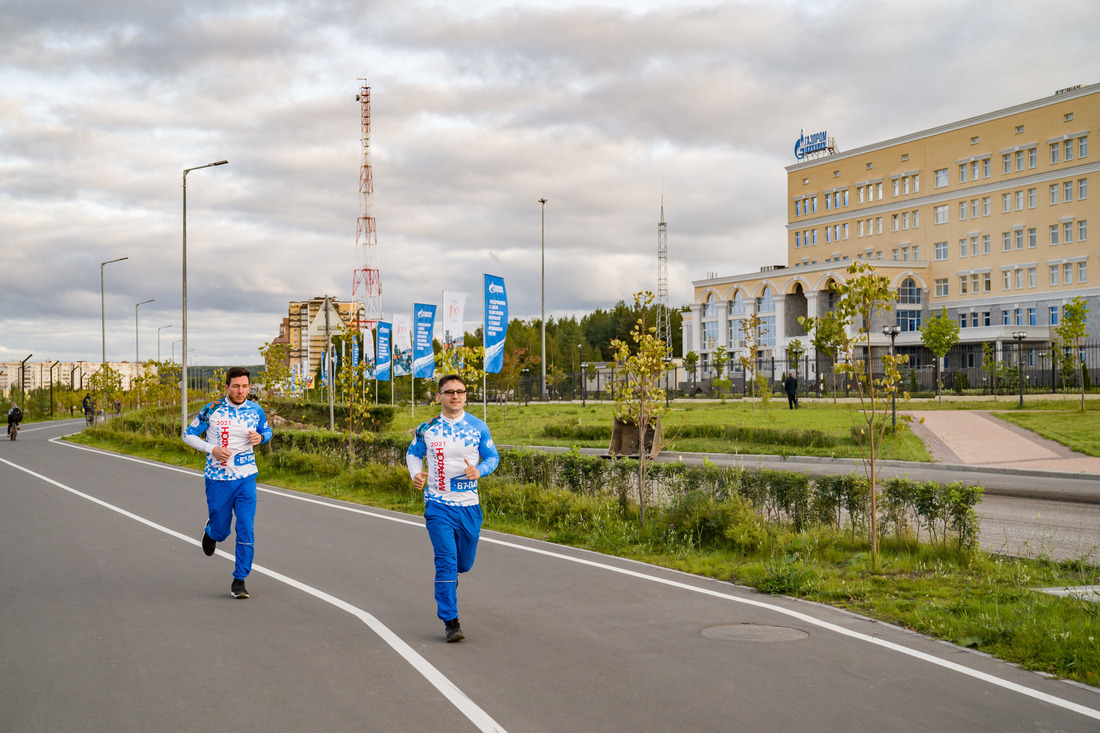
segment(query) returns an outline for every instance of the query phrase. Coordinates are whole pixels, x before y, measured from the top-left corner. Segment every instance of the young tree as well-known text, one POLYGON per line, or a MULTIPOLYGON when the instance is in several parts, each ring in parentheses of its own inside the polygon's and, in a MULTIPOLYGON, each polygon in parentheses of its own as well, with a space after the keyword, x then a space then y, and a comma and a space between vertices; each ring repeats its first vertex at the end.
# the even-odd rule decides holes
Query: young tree
POLYGON ((799 371, 799 362, 806 351, 800 339, 794 338, 787 344, 786 353, 788 371, 794 371, 797 375, 799 371))
POLYGON ((982 366, 989 376, 991 391, 995 402, 997 398, 996 381, 997 375, 997 371, 993 346, 988 342, 982 342, 982 366))
POLYGON ((691 388, 692 394, 694 397, 696 382, 696 371, 699 361, 699 355, 693 351, 689 351, 683 358, 683 367, 690 372, 691 378, 691 388))
MULTIPOLYGON (((849 279, 834 289, 841 297, 835 311, 835 319, 843 328, 854 324, 856 332, 845 344, 847 360, 836 368, 851 376, 857 388, 864 425, 859 429, 864 439, 860 444, 871 488, 869 521, 872 564, 878 565, 878 525, 877 518, 878 456, 888 423, 886 418, 891 404, 890 398, 898 392, 899 364, 908 363, 907 355, 895 356, 886 353, 881 357, 883 370, 882 378, 875 379, 870 369, 870 330, 873 317, 881 311, 890 311, 897 296, 897 292, 890 289, 888 277, 877 274, 872 264, 857 262, 848 267, 849 279), (857 359, 857 352, 861 346, 865 349, 866 362, 857 359)), ((799 319, 808 330, 818 325, 817 319, 799 319)), ((903 399, 908 399, 908 394, 903 392, 903 399)))
POLYGON ((649 291, 641 291, 634 296, 640 315, 630 335, 635 347, 632 354, 630 344, 618 339, 612 341, 616 371, 619 377, 613 386, 616 418, 634 423, 638 427, 639 451, 638 493, 641 526, 645 526, 645 499, 649 456, 645 448, 645 438, 651 422, 664 413, 665 392, 660 386, 660 378, 664 371, 668 351, 664 342, 656 336, 654 327, 649 326, 647 317, 654 295, 649 291))
POLYGON ((758 365, 756 353, 762 336, 766 335, 767 331, 760 316, 755 312, 741 319, 742 330, 744 342, 744 349, 738 360, 744 370, 750 386, 752 401, 752 408, 755 412, 757 389, 761 386, 757 377, 758 365))
POLYGON ((264 360, 265 367, 264 378, 264 390, 269 396, 280 392, 285 393, 290 391, 291 372, 289 359, 290 347, 288 343, 273 344, 268 342, 258 349, 264 360))
POLYGON ((718 345, 713 353, 714 361, 713 365, 716 373, 716 377, 714 383, 719 396, 724 403, 726 394, 729 392, 731 383, 729 379, 724 378, 723 375, 728 364, 728 360, 729 356, 728 351, 724 345, 718 345))
POLYGON ((847 349, 848 337, 845 327, 836 317, 835 312, 828 312, 815 319, 800 319, 804 324, 807 330, 812 330, 813 334, 811 341, 817 354, 825 353, 829 354, 833 362, 832 377, 832 389, 834 404, 837 400, 836 366, 839 362, 840 354, 847 349))
POLYGON ((938 314, 928 319, 920 330, 923 343, 936 357, 935 371, 936 377, 936 390, 937 396, 942 402, 940 366, 943 359, 949 351, 959 340, 960 327, 958 322, 948 316, 945 307, 938 314))
POLYGON ((1081 347, 1081 343, 1087 334, 1087 316, 1089 309, 1083 296, 1078 296, 1064 306, 1062 320, 1055 330, 1064 343, 1072 346, 1072 353, 1069 357, 1080 370, 1081 400, 1080 408, 1083 413, 1085 409, 1085 362, 1081 347))

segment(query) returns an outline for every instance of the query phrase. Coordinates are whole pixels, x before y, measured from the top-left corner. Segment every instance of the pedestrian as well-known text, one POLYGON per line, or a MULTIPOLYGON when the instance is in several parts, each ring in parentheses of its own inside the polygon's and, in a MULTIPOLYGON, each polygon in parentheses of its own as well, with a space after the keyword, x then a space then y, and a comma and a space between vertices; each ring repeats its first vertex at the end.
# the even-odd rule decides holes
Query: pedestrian
POLYGON ((439 379, 437 396, 442 413, 417 427, 413 440, 407 451, 406 460, 414 488, 424 492, 425 522, 434 551, 436 616, 445 623, 446 642, 458 642, 465 638, 459 623, 457 604, 458 574, 469 571, 474 563, 482 520, 478 491, 478 479, 493 472, 499 464, 499 455, 486 424, 465 412, 466 386, 461 376, 450 374, 439 379))
POLYGON ((226 396, 208 404, 185 429, 183 438, 188 445, 208 454, 204 473, 208 520, 201 539, 202 549, 207 556, 213 555, 218 543, 229 537, 232 517, 236 516, 235 562, 231 587, 231 597, 241 599, 250 597, 243 581, 250 574, 254 555, 254 524, 257 502, 256 477, 258 472, 253 447, 271 440, 272 430, 260 405, 247 399, 250 385, 250 371, 243 367, 232 367, 226 373, 226 396))
POLYGON ((798 400, 797 395, 798 383, 794 371, 788 373, 788 376, 785 381, 784 386, 788 399, 789 409, 796 409, 798 406, 798 400))

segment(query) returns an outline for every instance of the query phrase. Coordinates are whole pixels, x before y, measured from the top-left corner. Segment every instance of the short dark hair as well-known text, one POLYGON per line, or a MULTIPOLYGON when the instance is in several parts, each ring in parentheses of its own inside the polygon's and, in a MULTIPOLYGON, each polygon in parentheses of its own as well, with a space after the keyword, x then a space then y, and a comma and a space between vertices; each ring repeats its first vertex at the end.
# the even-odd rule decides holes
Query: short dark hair
POLYGON ((250 378, 250 371, 244 367, 236 366, 238 367, 231 367, 226 373, 226 385, 228 386, 234 378, 243 377, 250 378))
POLYGON ((454 373, 445 375, 438 380, 437 392, 442 393, 445 384, 451 381, 458 381, 463 387, 467 386, 464 380, 460 375, 454 373))

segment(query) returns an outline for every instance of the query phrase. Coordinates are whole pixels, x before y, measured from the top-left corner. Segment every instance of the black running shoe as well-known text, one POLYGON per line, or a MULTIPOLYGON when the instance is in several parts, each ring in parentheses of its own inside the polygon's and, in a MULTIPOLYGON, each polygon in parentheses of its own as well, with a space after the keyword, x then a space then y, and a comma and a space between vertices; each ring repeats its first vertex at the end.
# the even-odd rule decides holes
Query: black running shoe
POLYGON ((464 634, 460 626, 458 617, 445 622, 446 642, 450 643, 462 641, 464 638, 464 634))
POLYGON ((211 556, 214 554, 216 547, 216 543, 204 530, 201 542, 203 551, 206 556, 211 556))
POLYGON ((235 578, 232 583, 231 588, 231 596, 236 599, 245 599, 249 598, 249 594, 245 586, 244 580, 235 578))

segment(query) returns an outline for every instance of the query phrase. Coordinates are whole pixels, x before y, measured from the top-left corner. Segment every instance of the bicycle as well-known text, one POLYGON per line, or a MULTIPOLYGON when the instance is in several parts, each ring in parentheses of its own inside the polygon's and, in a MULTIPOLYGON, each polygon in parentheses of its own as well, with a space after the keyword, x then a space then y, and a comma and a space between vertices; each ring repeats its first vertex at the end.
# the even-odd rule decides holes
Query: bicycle
POLYGON ((18 432, 20 428, 19 422, 15 422, 10 426, 9 431, 9 439, 13 441, 16 440, 18 432))
POLYGON ((92 409, 85 410, 86 426, 93 426, 95 421, 94 412, 92 409))

